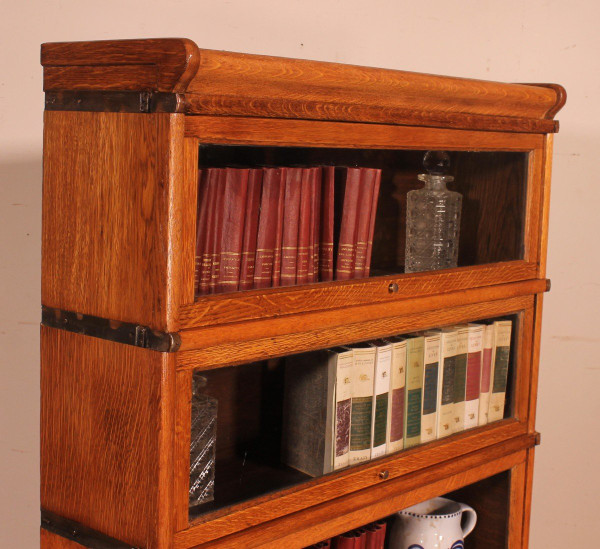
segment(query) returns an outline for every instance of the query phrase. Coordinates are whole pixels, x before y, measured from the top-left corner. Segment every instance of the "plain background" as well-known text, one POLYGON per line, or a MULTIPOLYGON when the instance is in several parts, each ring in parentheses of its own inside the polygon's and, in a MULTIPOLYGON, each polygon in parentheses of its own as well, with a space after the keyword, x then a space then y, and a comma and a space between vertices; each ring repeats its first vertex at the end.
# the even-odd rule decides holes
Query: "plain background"
POLYGON ((556 138, 550 223, 548 272, 553 284, 545 303, 539 393, 538 428, 543 434, 536 461, 531 538, 532 548, 591 547, 597 538, 600 483, 597 466, 600 447, 598 432, 600 373, 596 316, 599 303, 598 212, 600 205, 599 164, 600 6, 596 1, 516 0, 423 1, 415 2, 364 0, 161 1, 2 0, 0 12, 1 41, 0 116, 0 339, 2 375, 0 385, 0 548, 31 549, 38 545, 39 507, 39 402, 40 236, 43 93, 39 43, 53 41, 179 36, 193 39, 200 47, 347 63, 512 82, 557 82, 567 87, 568 103, 558 116, 562 129, 556 138))

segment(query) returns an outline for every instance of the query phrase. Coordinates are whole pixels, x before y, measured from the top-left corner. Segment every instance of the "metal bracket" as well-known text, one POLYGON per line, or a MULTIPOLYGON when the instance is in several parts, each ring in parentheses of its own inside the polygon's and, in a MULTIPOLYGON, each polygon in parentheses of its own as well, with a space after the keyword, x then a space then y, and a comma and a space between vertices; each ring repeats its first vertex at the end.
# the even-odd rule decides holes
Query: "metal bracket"
POLYGON ((88 315, 42 306, 42 325, 60 329, 80 334, 161 352, 176 352, 182 344, 178 333, 156 331, 149 327, 130 323, 116 321, 99 317, 88 315))
POLYGON ((168 92, 140 91, 47 91, 45 95, 45 109, 49 111, 75 111, 100 112, 149 113, 181 113, 185 111, 185 104, 184 95, 168 92))
POLYGON ((52 533, 73 541, 85 547, 95 549, 139 549, 139 548, 115 539, 75 521, 60 516, 43 509, 41 511, 41 527, 52 533))

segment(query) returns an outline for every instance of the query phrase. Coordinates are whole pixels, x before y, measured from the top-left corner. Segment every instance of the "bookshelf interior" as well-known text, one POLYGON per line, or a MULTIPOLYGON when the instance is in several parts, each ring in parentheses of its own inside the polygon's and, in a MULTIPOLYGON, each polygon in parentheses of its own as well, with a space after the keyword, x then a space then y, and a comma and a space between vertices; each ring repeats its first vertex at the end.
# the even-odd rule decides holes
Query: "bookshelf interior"
POLYGON ((189 39, 160 39, 48 44, 42 46, 45 91, 42 277, 42 333, 41 462, 42 547, 49 549, 107 545, 162 549, 205 547, 305 547, 441 494, 474 506, 480 523, 464 544, 469 548, 490 547, 527 548, 534 455, 539 439, 535 424, 542 302, 549 285, 546 275, 547 228, 554 117, 567 99, 562 86, 506 84, 198 49, 189 39), (504 419, 313 478, 282 462, 284 369, 291 356, 462 323, 511 319, 512 325, 504 419), (198 171, 206 168, 335 165, 382 169, 369 277, 198 296, 193 289, 198 201, 198 171), (449 151, 454 182, 448 187, 463 194, 458 268, 405 274, 406 192, 420 187, 423 155, 428 150, 449 151), (189 508, 192 379, 197 374, 206 378, 206 394, 218 400, 214 502, 189 508))

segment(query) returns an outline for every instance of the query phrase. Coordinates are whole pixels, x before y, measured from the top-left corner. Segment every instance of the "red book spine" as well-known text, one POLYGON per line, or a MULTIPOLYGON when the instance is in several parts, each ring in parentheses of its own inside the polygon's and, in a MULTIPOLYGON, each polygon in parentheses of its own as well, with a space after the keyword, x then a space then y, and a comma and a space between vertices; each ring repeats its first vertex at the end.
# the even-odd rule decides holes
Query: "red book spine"
POLYGON ((354 267, 356 240, 356 224, 359 192, 360 188, 360 168, 347 168, 343 204, 342 215, 338 245, 338 249, 336 267, 336 280, 343 280, 351 279, 354 274, 354 267))
POLYGON ((296 282, 296 271, 298 251, 298 234, 300 215, 301 185, 302 181, 302 168, 286 168, 284 209, 281 257, 281 286, 293 286, 296 282))
POLYGON ((218 169, 218 176, 215 185, 214 210, 214 214, 212 233, 212 255, 211 272, 209 286, 209 293, 216 293, 220 274, 220 260, 222 228, 223 212, 224 208, 226 169, 218 169))
POLYGON ((207 200, 207 174, 206 170, 198 170, 198 196, 197 207, 196 230, 195 270, 194 285, 194 289, 195 295, 199 295, 200 291, 200 282, 202 267, 202 263, 204 251, 204 236, 207 229, 206 222, 206 216, 208 211, 207 200))
POLYGON ((466 393, 465 400, 469 401, 479 398, 481 385, 481 375, 482 353, 481 351, 468 353, 467 360, 467 370, 466 393))
POLYGON ((311 252, 310 237, 312 221, 311 216, 311 208, 313 201, 310 169, 302 169, 299 224, 298 235, 298 252, 297 257, 296 280, 296 284, 306 284, 309 279, 309 257, 311 252))
POLYGON ((361 173, 357 215, 357 224, 355 256, 354 274, 352 278, 361 278, 365 276, 366 257, 367 252, 372 204, 376 170, 365 168, 360 168, 361 173))
POLYGON ((386 533, 387 525, 388 524, 384 521, 380 521, 376 523, 376 525, 378 529, 377 534, 378 543, 377 545, 378 549, 384 549, 386 533))
POLYGON ((321 281, 332 281, 334 273, 333 264, 334 234, 334 194, 335 168, 332 166, 322 168, 322 181, 320 226, 319 259, 319 275, 321 281))
POLYGON ((239 290, 253 289, 254 284, 255 260, 257 241, 258 225, 263 173, 263 169, 250 169, 249 171, 247 200, 246 201, 244 234, 243 238, 239 290))
POLYGON ((281 268, 282 256, 283 234, 283 229, 285 220, 284 213, 285 184, 287 168, 282 168, 281 178, 280 176, 279 198, 276 210, 275 241, 274 250, 272 281, 271 287, 276 287, 281 285, 281 268))
POLYGON ((274 168, 265 168, 263 174, 263 182, 257 238, 255 263, 254 288, 268 288, 272 285, 274 252, 276 241, 276 235, 278 211, 281 185, 280 181, 282 169, 274 168))
POLYGON ((206 172, 206 176, 207 182, 204 200, 205 200, 207 207, 206 223, 203 238, 203 251, 201 263, 199 286, 199 295, 207 295, 210 291, 210 287, 213 259, 213 245, 214 241, 213 236, 215 229, 215 205, 219 175, 221 170, 216 168, 209 168, 206 172))
POLYGON ((322 170, 319 168, 310 168, 311 176, 312 199, 311 210, 311 229, 310 246, 309 267, 309 282, 317 282, 319 271, 319 252, 320 230, 320 215, 322 176, 321 178, 322 170))
POLYGON ((373 195, 371 205, 371 209, 369 229, 366 254, 365 266, 363 276, 368 277, 370 273, 370 267, 371 263, 373 239, 377 213, 377 209, 381 179, 381 169, 375 169, 375 178, 373 190, 373 195))
POLYGON ((216 288, 217 293, 236 291, 239 287, 243 233, 245 222, 249 169, 241 169, 226 168, 224 190, 220 252, 219 257, 220 266, 218 282, 216 288))

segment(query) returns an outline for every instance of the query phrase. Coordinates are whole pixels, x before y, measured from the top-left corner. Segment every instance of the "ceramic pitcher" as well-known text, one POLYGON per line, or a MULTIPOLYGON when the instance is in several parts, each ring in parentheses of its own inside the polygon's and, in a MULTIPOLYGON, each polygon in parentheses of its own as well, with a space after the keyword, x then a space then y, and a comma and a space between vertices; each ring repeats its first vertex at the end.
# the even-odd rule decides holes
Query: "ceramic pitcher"
POLYGON ((390 534, 389 549, 464 549, 464 538, 474 529, 476 522, 476 512, 467 505, 444 498, 438 497, 413 506, 397 513, 390 534), (464 514, 464 526, 462 525, 464 514))

